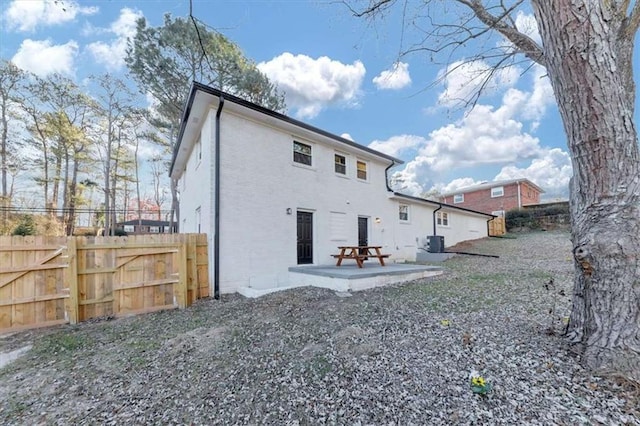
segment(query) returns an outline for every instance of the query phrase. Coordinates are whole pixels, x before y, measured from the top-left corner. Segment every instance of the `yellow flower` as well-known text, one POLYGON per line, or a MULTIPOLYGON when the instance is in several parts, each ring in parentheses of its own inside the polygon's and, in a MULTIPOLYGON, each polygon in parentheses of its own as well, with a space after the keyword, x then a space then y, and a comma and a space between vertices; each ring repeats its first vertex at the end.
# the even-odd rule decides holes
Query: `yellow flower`
POLYGON ((486 383, 484 378, 479 376, 477 377, 473 377, 472 380, 472 386, 483 387, 484 387, 486 383))
POLYGON ((440 321, 441 325, 444 326, 448 326, 450 325, 450 321, 446 319, 444 319, 440 321))

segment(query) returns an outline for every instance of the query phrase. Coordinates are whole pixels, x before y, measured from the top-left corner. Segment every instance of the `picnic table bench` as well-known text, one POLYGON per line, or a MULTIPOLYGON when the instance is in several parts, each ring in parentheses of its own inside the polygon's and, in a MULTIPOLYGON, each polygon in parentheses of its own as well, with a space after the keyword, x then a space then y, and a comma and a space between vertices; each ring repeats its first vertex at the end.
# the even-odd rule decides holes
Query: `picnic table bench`
POLYGON ((356 261, 358 267, 361 268, 364 266, 363 262, 369 258, 377 258, 379 261, 381 266, 385 266, 384 259, 390 257, 390 254, 382 254, 381 251, 382 246, 339 246, 340 253, 332 255, 337 261, 336 266, 341 266, 343 260, 348 259, 352 259, 356 261))

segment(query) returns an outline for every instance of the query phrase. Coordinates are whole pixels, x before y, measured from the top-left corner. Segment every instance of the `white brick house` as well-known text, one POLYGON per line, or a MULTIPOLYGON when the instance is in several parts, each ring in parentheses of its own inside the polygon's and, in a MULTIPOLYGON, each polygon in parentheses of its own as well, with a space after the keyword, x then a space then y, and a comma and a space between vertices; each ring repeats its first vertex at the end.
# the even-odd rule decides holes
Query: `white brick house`
POLYGON ((493 216, 392 192, 387 185, 387 171, 402 161, 202 84, 194 83, 188 99, 174 152, 170 175, 177 180, 180 194, 179 232, 201 232, 209 235, 210 273, 214 294, 240 291, 244 288, 277 289, 291 287, 289 267, 305 264, 329 265, 339 245, 380 245, 393 261, 414 260, 427 235, 444 235, 446 245, 487 236, 487 221, 493 216))

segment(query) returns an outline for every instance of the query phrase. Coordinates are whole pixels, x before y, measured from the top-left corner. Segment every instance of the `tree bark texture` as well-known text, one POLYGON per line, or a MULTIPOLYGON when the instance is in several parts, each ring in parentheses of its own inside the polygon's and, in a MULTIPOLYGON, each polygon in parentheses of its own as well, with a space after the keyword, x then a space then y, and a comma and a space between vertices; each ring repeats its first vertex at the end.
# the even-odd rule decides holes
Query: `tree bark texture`
POLYGON ((544 47, 544 62, 554 90, 567 136, 574 174, 570 185, 573 251, 576 269, 572 311, 566 334, 579 350, 583 364, 600 372, 620 374, 640 381, 640 151, 633 117, 635 97, 632 63, 633 46, 635 31, 628 28, 629 20, 618 2, 579 0, 532 0, 544 47))

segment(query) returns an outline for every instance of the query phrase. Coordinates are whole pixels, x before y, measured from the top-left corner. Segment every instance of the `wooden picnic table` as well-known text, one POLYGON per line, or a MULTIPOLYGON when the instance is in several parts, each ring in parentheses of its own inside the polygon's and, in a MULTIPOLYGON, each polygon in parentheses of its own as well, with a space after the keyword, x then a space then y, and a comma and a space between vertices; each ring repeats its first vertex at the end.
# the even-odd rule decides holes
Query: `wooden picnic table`
POLYGON ((390 257, 390 255, 381 253, 382 246, 339 246, 340 253, 332 256, 337 259, 336 266, 341 266, 343 259, 352 259, 356 261, 358 267, 361 268, 364 266, 363 262, 369 258, 377 258, 379 261, 381 266, 385 266, 384 259, 390 257))

